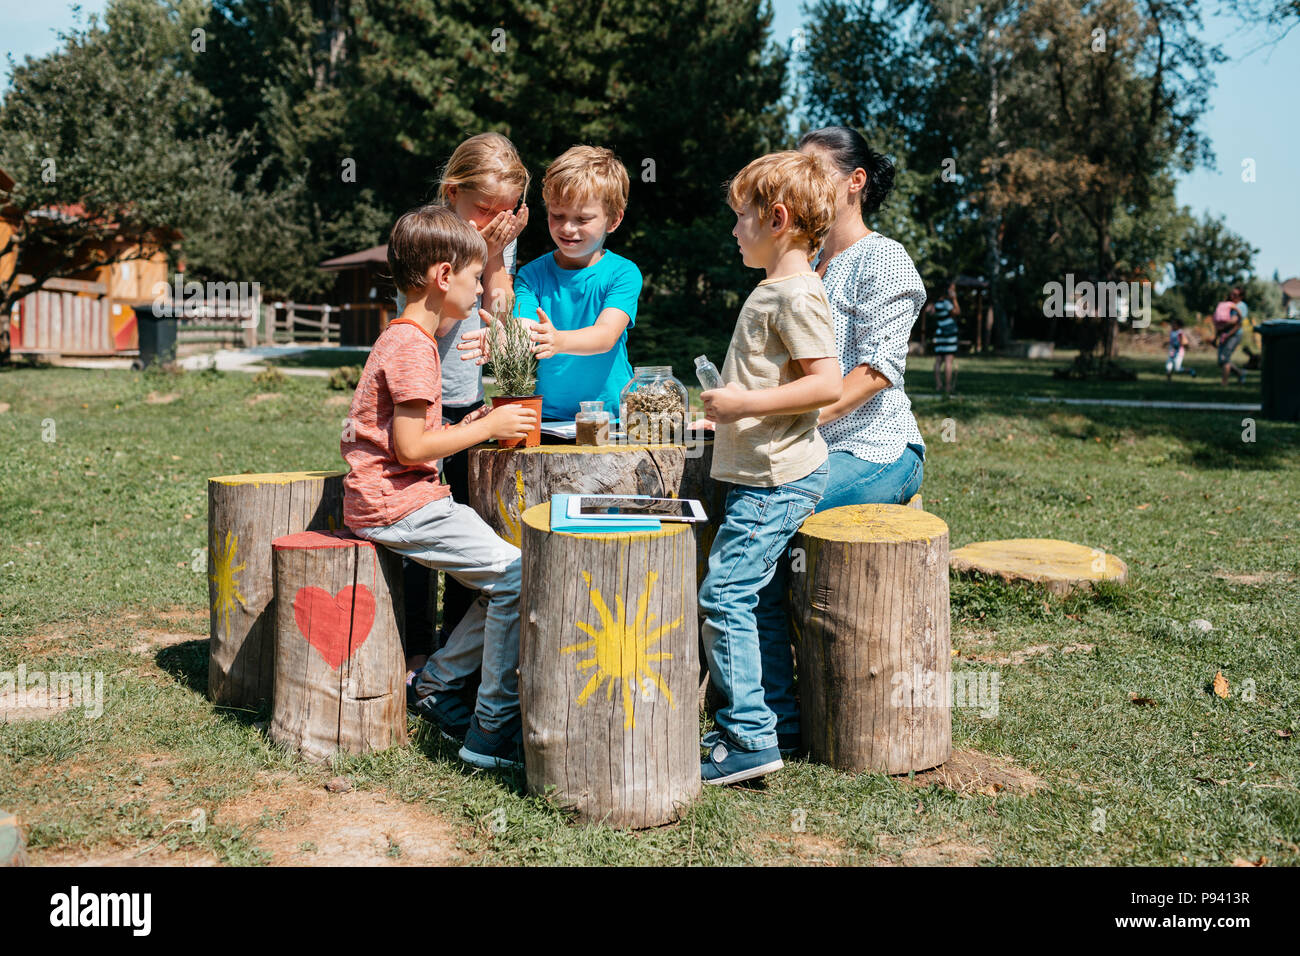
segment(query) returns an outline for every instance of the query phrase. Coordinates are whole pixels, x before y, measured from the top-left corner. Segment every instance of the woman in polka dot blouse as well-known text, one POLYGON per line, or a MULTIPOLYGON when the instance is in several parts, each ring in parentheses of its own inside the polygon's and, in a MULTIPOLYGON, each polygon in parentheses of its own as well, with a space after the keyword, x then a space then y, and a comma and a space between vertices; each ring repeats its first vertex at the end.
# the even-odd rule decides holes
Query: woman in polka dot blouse
POLYGON ((882 503, 904 504, 920 490, 926 449, 902 386, 910 333, 927 298, 923 284, 910 256, 901 244, 867 228, 864 218, 877 210, 893 186, 894 167, 886 157, 871 150, 862 135, 850 127, 832 126, 807 133, 798 148, 821 158, 837 183, 837 218, 814 264, 824 283, 834 319, 837 347, 844 381, 842 400, 821 409, 820 430, 829 447, 830 479, 817 511, 851 504, 882 503))

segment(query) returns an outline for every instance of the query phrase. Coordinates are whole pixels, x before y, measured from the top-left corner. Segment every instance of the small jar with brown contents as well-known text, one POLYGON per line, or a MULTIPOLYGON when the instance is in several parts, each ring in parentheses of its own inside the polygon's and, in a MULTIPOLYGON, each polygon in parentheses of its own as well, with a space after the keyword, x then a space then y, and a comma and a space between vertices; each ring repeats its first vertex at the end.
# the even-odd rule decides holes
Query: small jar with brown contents
POLYGON ((580 446, 601 446, 609 444, 610 413, 604 410, 604 403, 600 401, 585 401, 580 403, 580 412, 575 416, 576 432, 576 444, 580 446))

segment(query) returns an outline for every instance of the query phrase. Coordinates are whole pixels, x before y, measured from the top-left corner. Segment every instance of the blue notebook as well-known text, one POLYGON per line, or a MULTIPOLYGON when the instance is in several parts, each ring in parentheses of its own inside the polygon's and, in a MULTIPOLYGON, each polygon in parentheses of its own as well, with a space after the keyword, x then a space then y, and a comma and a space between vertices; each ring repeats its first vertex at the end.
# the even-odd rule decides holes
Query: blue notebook
POLYGON ((574 518, 568 517, 568 506, 571 494, 556 494, 551 498, 550 529, 554 532, 587 533, 605 533, 609 534, 652 531, 661 530, 661 521, 656 518, 621 519, 617 521, 574 518))

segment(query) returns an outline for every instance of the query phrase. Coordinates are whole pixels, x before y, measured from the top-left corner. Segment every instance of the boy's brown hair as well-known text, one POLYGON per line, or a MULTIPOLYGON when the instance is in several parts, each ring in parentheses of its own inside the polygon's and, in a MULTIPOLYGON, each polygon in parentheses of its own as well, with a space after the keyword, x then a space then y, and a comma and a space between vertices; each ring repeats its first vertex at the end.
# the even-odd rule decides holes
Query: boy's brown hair
POLYGON ((611 150, 601 147, 579 145, 571 147, 554 160, 548 168, 543 180, 542 191, 544 202, 549 206, 555 203, 568 205, 579 203, 591 198, 598 199, 609 218, 613 219, 626 209, 630 188, 628 171, 611 150))
POLYGON ((428 269, 441 262, 449 263, 453 271, 458 272, 474 262, 487 263, 487 245, 474 225, 462 220, 450 207, 428 204, 413 209, 402 215, 392 229, 388 245, 387 260, 394 283, 402 292, 422 290, 425 286, 428 269))
POLYGON ((790 215, 792 234, 800 245, 806 245, 810 253, 820 247, 835 220, 835 185, 822 163, 813 156, 796 151, 782 151, 761 156, 750 163, 729 182, 727 200, 733 210, 739 212, 750 206, 756 206, 760 219, 767 219, 777 203, 784 204, 790 215))

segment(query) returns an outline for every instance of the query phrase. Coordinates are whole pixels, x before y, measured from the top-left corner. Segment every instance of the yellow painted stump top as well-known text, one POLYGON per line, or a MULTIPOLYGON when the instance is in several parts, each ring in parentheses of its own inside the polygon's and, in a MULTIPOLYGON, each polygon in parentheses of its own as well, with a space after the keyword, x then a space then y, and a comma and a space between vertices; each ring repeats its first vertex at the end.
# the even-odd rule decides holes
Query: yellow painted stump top
MULTIPOLYGON (((622 542, 666 537, 679 534, 690 534, 691 524, 683 522, 663 522, 660 531, 642 531, 626 533, 588 534, 573 532, 553 532, 581 538, 590 538, 622 542)), ((532 528, 550 533, 550 501, 529 507, 523 514, 523 521, 532 528)))
POLYGON ((1123 583, 1127 580, 1127 567, 1124 561, 1101 550, 1061 540, 1032 538, 985 541, 971 544, 951 551, 950 566, 955 570, 983 573, 1007 579, 1068 586, 1105 580, 1123 583))
POLYGON ((948 533, 948 527, 943 520, 932 514, 902 505, 870 504, 833 508, 814 515, 804 522, 800 530, 803 535, 831 541, 873 543, 898 543, 931 539, 948 533))
POLYGON ((348 471, 297 471, 293 472, 250 474, 239 474, 211 477, 208 482, 226 485, 259 484, 267 483, 276 484, 285 484, 295 481, 321 479, 346 475, 348 471))

